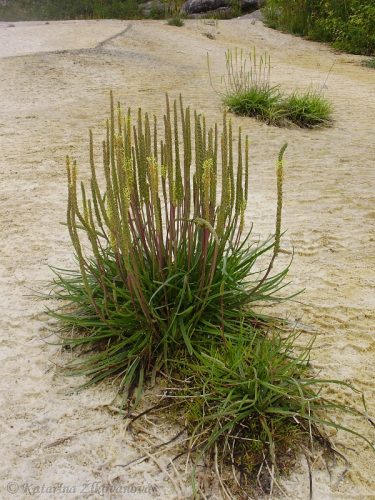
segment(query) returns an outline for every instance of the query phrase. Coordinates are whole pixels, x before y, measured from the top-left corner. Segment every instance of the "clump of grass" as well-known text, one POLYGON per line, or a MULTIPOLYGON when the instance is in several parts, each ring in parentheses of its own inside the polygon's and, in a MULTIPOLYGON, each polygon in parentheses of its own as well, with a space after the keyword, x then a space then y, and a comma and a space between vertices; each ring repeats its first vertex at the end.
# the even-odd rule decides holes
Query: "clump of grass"
POLYGON ((310 90, 306 92, 296 91, 287 97, 278 86, 270 86, 270 56, 265 53, 258 58, 255 51, 247 53, 236 50, 226 50, 226 74, 223 78, 225 90, 222 96, 223 102, 233 113, 243 116, 254 117, 272 125, 283 126, 293 123, 298 126, 307 128, 325 126, 331 123, 332 106, 321 92, 310 90))
POLYGON ((168 19, 167 24, 172 26, 181 27, 185 24, 182 16, 181 9, 183 1, 181 0, 167 0, 169 1, 165 4, 166 6, 166 13, 168 10, 168 12, 171 17, 168 19))
POLYGON ((368 59, 362 61, 362 65, 366 67, 375 69, 375 57, 368 59))
POLYGON ((173 26, 180 27, 184 26, 184 20, 180 17, 175 17, 168 19, 167 24, 173 26))
POLYGON ((236 49, 233 51, 227 49, 226 56, 226 75, 222 78, 225 88, 223 99, 224 104, 234 113, 243 116, 254 117, 273 124, 277 119, 278 111, 278 104, 280 100, 280 92, 278 86, 270 86, 270 59, 268 55, 264 54, 258 59, 255 50, 246 54, 241 50, 236 49))
POLYGON ((240 116, 254 117, 271 124, 277 123, 280 112, 279 101, 280 103, 280 95, 277 88, 260 88, 254 87, 247 91, 227 95, 223 100, 224 103, 230 111, 240 116))
POLYGON ((258 57, 254 48, 252 52, 245 53, 243 50, 236 49, 232 50, 228 49, 225 54, 226 62, 226 74, 222 79, 225 86, 225 94, 244 93, 255 88, 263 90, 270 88, 270 56, 266 53, 258 57))
POLYGON ((263 489, 263 493, 272 491, 272 484, 282 473, 290 470, 301 450, 308 449, 313 442, 322 444, 328 451, 333 451, 324 431, 324 427, 344 430, 358 436, 357 432, 336 422, 338 415, 351 414, 362 417, 362 413, 354 408, 327 399, 320 393, 323 387, 341 384, 357 393, 353 387, 340 381, 319 379, 312 374, 309 362, 313 341, 304 347, 296 348, 299 335, 297 332, 286 333, 274 330, 265 335, 239 322, 234 329, 226 332, 226 345, 216 342, 214 332, 212 341, 203 345, 194 361, 181 361, 179 371, 187 377, 181 383, 184 389, 183 395, 187 401, 182 403, 191 436, 191 449, 212 459, 216 464, 231 466, 238 485, 243 490, 256 485, 263 489))
POLYGON ((332 104, 318 91, 311 90, 304 93, 296 91, 282 100, 280 107, 283 118, 301 127, 311 128, 316 127, 326 126, 330 124, 332 120, 332 104))

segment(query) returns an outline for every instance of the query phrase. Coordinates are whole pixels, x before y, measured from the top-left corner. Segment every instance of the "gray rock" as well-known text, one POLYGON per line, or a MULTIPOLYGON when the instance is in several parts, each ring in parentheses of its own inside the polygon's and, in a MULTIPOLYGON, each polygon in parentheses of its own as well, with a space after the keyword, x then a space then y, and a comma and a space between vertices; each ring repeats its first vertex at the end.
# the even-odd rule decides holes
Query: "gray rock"
POLYGON ((244 12, 250 12, 255 11, 259 9, 265 5, 265 0, 241 0, 242 10, 244 12))
POLYGON ((255 11, 254 11, 250 14, 248 14, 248 16, 251 20, 252 19, 260 21, 263 21, 263 14, 261 10, 257 10, 255 11))
POLYGON ((228 6, 228 0, 188 0, 182 5, 181 12, 188 14, 194 14, 216 10, 219 8, 228 6))
POLYGON ((213 17, 217 16, 217 18, 221 18, 222 15, 225 18, 227 16, 229 17, 232 11, 232 7, 225 6, 211 11, 202 12, 191 14, 189 14, 189 18, 199 19, 200 18, 207 18, 207 16, 211 16, 213 17))
MULTIPOLYGON (((205 13, 214 11, 218 11, 218 9, 224 9, 224 8, 228 10, 232 8, 232 4, 231 0, 186 0, 182 6, 181 11, 182 13, 190 15, 193 14, 205 13)), ((258 9, 264 5, 265 0, 241 0, 241 8, 242 12, 250 12, 258 9)))

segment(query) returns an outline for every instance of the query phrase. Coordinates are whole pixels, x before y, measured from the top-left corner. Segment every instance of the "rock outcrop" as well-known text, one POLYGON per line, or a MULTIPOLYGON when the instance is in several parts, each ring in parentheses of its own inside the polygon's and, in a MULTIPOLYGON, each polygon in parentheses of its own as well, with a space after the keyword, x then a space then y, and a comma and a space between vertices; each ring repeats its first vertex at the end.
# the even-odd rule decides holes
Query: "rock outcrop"
MULTIPOLYGON (((206 14, 213 14, 230 15, 233 8, 233 0, 186 0, 181 7, 181 14, 193 17, 200 17, 206 14)), ((149 1, 139 4, 139 10, 143 17, 150 17, 161 18, 165 17, 168 11, 166 3, 161 0, 149 0, 149 1)), ((249 13, 257 10, 264 5, 265 0, 240 0, 241 13, 249 13)))
MULTIPOLYGON (((217 11, 220 9, 229 9, 233 6, 233 2, 229 0, 186 0, 182 6, 181 12, 188 15, 195 14, 199 14, 207 12, 217 11)), ((265 4, 265 0, 240 0, 241 10, 243 12, 251 12, 257 10, 265 4)))

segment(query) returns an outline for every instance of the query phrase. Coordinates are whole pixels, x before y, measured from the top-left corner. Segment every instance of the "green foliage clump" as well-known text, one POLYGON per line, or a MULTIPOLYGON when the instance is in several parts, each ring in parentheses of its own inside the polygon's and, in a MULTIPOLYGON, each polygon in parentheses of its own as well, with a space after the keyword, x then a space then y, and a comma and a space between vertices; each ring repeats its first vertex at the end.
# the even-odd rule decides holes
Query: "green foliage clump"
POLYGON ((368 59, 367 59, 364 61, 362 61, 362 65, 365 67, 371 68, 375 69, 375 57, 372 58, 368 59))
POLYGON ((328 100, 322 96, 321 92, 315 91, 308 91, 304 93, 300 92, 295 92, 283 99, 280 106, 281 112, 284 119, 301 127, 305 127, 309 128, 328 125, 331 122, 332 106, 328 100))
MULTIPOLYGON (((337 403, 324 397, 321 393, 322 386, 339 385, 339 381, 319 379, 311 374, 309 362, 313 341, 308 346, 295 349, 299 334, 295 332, 286 335, 277 330, 267 335, 261 335, 254 329, 244 327, 239 323, 236 329, 226 333, 226 344, 220 344, 214 340, 202 347, 195 360, 180 363, 181 371, 185 376, 183 397, 187 398, 184 409, 193 446, 204 453, 216 454, 217 463, 231 465, 242 480, 242 487, 256 483, 263 467, 269 467, 276 478, 281 472, 287 472, 294 464, 298 450, 313 440, 330 446, 322 433, 323 426, 345 430, 358 436, 356 432, 337 423, 334 417, 348 413, 361 417, 361 412, 352 407, 337 403)), ((349 384, 341 383, 344 387, 354 390, 349 384)), ((269 482, 265 481, 265 485, 269 492, 269 482)))
POLYGON ((180 17, 173 17, 168 20, 168 25, 179 27, 185 26, 184 25, 184 20, 180 17))
POLYGON ((373 0, 279 0, 268 0, 264 9, 265 20, 270 27, 309 37, 315 40, 330 42, 337 48, 341 50, 358 54, 371 55, 375 53, 375 5, 373 0))
POLYGON ((231 0, 231 6, 230 4, 231 9, 231 13, 232 17, 237 17, 241 15, 242 11, 242 9, 241 0, 231 0))
POLYGON ((275 110, 278 110, 278 104, 280 100, 279 92, 277 88, 262 89, 254 87, 246 91, 230 94, 224 97, 224 104, 234 113, 241 116, 255 117, 267 122, 268 123, 275 123, 277 120, 277 112, 275 115, 275 110))
POLYGON ((226 75, 223 79, 225 86, 224 103, 230 110, 239 115, 259 118, 269 123, 275 123, 277 116, 278 104, 280 100, 280 93, 278 87, 272 87, 270 84, 270 59, 268 55, 264 53, 258 60, 255 51, 249 53, 247 59, 242 51, 234 50, 235 51, 227 50, 226 55, 226 75))
POLYGON ((226 56, 226 75, 223 79, 225 84, 223 99, 224 104, 234 113, 242 116, 255 117, 269 124, 284 126, 292 124, 308 128, 324 126, 331 123, 332 106, 321 92, 310 90, 306 92, 295 91, 290 96, 285 96, 278 86, 270 86, 270 57, 264 53, 258 60, 255 50, 246 55, 237 49, 233 51, 227 49, 226 56))

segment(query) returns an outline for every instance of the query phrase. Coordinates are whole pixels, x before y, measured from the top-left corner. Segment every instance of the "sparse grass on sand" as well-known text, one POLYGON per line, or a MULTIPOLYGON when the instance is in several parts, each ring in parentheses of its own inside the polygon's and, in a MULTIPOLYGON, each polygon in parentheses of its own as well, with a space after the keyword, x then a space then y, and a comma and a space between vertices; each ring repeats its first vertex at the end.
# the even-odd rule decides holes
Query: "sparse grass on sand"
POLYGON ((184 20, 180 17, 175 17, 168 19, 167 24, 172 26, 181 27, 185 25, 184 20))
POLYGON ((362 61, 362 65, 369 68, 375 69, 375 57, 368 59, 362 61))

